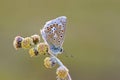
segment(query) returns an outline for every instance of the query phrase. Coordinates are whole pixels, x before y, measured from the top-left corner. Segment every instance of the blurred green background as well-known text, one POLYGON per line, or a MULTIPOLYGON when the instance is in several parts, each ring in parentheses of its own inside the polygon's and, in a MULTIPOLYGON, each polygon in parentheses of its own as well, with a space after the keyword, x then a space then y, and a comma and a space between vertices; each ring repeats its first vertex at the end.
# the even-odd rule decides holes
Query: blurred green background
POLYGON ((45 56, 34 57, 32 58, 30 57, 27 50, 23 50, 21 49, 17 51, 13 48, 13 41, 15 36, 20 35, 24 37, 30 36, 36 33, 40 35, 39 30, 42 28, 46 21, 50 20, 63 15, 68 17, 68 20, 65 40, 63 46, 65 50, 65 52, 69 55, 73 54, 73 57, 66 57, 65 54, 60 55, 59 57, 65 65, 69 68, 71 76, 73 80, 120 80, 120 0, 0 0, 0 80, 55 80, 55 75, 56 67, 52 69, 46 69, 43 64, 43 59, 44 61, 45 56))

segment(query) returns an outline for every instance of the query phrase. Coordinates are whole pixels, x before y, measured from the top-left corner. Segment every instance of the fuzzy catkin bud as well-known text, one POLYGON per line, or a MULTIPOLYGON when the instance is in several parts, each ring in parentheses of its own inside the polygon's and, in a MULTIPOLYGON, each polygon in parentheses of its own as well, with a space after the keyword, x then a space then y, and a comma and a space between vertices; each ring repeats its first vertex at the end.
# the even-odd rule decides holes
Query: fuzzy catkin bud
POLYGON ((33 42, 32 38, 28 37, 24 38, 24 39, 21 44, 23 49, 27 49, 31 48, 32 44, 33 46, 33 42))
POLYGON ((33 40, 34 45, 38 44, 40 41, 40 36, 36 34, 34 35, 31 36, 31 37, 33 40))
POLYGON ((40 43, 37 45, 37 49, 40 55, 41 54, 42 55, 43 54, 44 55, 48 53, 48 45, 44 43, 40 43))
POLYGON ((39 54, 36 48, 34 47, 35 48, 31 48, 29 51, 29 53, 31 57, 35 56, 39 56, 37 55, 39 54))
POLYGON ((65 79, 66 78, 69 71, 68 70, 66 67, 60 66, 61 67, 57 68, 56 73, 58 78, 63 79, 65 79))
POLYGON ((54 58, 50 57, 46 57, 44 60, 44 66, 47 68, 51 68, 55 66, 56 64, 56 60, 54 58))
POLYGON ((16 50, 19 48, 22 48, 21 43, 22 42, 24 38, 20 36, 16 36, 13 42, 13 45, 16 50))

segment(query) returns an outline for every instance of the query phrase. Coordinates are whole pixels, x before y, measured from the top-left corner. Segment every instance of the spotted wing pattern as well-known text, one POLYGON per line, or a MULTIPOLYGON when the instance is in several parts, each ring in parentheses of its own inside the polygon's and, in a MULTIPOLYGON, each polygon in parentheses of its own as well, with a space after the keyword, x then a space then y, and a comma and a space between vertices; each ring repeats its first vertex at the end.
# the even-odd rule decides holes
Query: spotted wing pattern
POLYGON ((68 19, 64 16, 60 16, 62 17, 59 17, 55 19, 51 20, 47 22, 46 23, 41 31, 42 36, 44 40, 50 47, 54 46, 56 48, 61 48, 64 41, 65 34, 66 28, 66 19, 68 19))
POLYGON ((44 40, 49 44, 52 44, 56 46, 56 47, 61 46, 62 46, 62 45, 64 41, 65 32, 66 28, 66 17, 64 16, 60 16, 62 17, 59 17, 55 19, 51 20, 47 22, 46 23, 41 31, 41 33, 44 33, 43 38, 44 36, 44 40))

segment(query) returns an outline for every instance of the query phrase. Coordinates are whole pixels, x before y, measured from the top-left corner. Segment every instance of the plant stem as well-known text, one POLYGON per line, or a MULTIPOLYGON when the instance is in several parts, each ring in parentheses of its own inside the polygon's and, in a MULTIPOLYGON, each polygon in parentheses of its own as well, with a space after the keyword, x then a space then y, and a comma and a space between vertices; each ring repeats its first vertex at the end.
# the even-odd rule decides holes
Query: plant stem
MULTIPOLYGON (((51 51, 49 51, 49 54, 56 59, 57 63, 61 66, 62 66, 67 70, 69 70, 65 67, 67 66, 63 66, 65 65, 54 55, 53 55, 51 51)), ((68 76, 68 80, 72 80, 72 79, 69 73, 66 75, 68 76)))

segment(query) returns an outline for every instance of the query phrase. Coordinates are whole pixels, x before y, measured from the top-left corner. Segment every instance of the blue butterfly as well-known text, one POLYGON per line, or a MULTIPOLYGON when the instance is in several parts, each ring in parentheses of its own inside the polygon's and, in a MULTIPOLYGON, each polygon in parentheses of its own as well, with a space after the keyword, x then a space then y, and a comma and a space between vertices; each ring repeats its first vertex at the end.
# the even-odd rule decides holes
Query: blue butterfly
POLYGON ((45 43, 47 43, 49 47, 49 49, 52 53, 52 54, 56 55, 62 53, 63 51, 63 50, 62 46, 64 41, 66 28, 67 17, 63 16, 59 16, 61 17, 58 17, 54 19, 47 22, 46 23, 42 29, 41 32, 42 37, 45 43))

